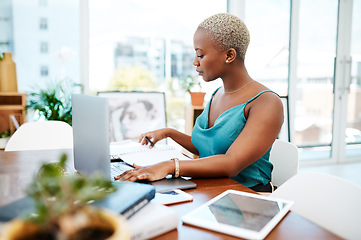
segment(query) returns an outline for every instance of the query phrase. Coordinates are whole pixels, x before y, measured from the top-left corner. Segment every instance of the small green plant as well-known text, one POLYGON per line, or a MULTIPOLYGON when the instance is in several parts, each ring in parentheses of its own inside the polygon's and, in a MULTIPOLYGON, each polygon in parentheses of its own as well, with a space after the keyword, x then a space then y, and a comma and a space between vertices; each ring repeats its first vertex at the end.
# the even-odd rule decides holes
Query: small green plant
MULTIPOLYGON (((62 155, 58 163, 47 163, 43 164, 38 173, 26 190, 28 195, 34 200, 36 210, 29 215, 24 215, 25 220, 40 225, 44 236, 53 236, 49 239, 58 239, 60 230, 65 229, 64 224, 69 225, 69 222, 76 221, 79 217, 79 212, 82 212, 91 203, 103 199, 110 193, 116 191, 116 186, 109 180, 101 175, 97 176, 88 177, 84 175, 76 174, 71 175, 65 174, 66 155, 62 155), (75 220, 71 220, 74 215, 75 220)), ((84 219, 84 214, 81 215, 84 219)))
POLYGON ((201 88, 201 82, 198 80, 199 79, 190 75, 189 74, 186 78, 182 79, 181 80, 181 86, 186 92, 190 92, 197 87, 199 92, 201 88))
POLYGON ((0 133, 0 138, 5 138, 10 137, 10 130, 7 130, 0 133))
MULTIPOLYGON (((34 110, 38 115, 39 113, 39 118, 43 117, 47 120, 60 120, 72 125, 72 118, 71 95, 72 91, 63 87, 65 82, 61 81, 60 82, 52 83, 44 89, 28 93, 28 103, 26 107, 27 110, 34 110)), ((76 85, 72 85, 71 87, 78 86, 76 85)))

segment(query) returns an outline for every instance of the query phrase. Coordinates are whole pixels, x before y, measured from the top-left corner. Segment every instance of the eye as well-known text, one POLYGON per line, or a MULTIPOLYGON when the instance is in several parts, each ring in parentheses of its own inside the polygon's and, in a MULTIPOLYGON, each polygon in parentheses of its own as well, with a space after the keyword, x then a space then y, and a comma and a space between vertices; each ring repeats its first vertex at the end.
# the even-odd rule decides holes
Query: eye
POLYGON ((203 55, 197 55, 197 57, 202 58, 205 56, 203 55))

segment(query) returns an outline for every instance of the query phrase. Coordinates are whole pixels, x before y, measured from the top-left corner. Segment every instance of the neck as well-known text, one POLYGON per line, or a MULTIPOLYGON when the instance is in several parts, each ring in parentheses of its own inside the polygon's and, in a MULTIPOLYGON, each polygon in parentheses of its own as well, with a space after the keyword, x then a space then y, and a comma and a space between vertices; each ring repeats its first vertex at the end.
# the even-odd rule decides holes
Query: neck
POLYGON ((241 88, 252 81, 254 81, 249 75, 243 61, 239 60, 239 63, 232 65, 234 66, 229 66, 229 69, 227 69, 227 72, 222 78, 224 90, 225 93, 235 91, 241 88))

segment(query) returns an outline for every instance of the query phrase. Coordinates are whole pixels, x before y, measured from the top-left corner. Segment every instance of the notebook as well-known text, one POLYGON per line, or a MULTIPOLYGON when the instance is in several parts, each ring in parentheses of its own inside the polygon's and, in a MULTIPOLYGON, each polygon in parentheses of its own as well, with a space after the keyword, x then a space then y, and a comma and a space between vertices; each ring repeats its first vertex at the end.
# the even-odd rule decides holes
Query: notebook
MULTIPOLYGON (((121 214, 128 218, 132 216, 139 210, 150 202, 150 200, 154 198, 155 194, 154 188, 150 185, 146 184, 126 182, 118 183, 115 182, 114 184, 119 184, 117 191, 110 194, 102 201, 95 202, 91 205, 98 207, 106 208, 110 210, 121 214)), ((24 214, 31 214, 34 210, 34 202, 32 198, 26 196, 7 205, 0 207, 0 222, 4 222, 9 221, 24 214)))
MULTIPOLYGON (((74 166, 77 171, 90 174, 101 171, 104 174, 114 180, 113 176, 121 174, 125 170, 132 168, 129 164, 122 162, 114 162, 110 163, 109 116, 108 99, 103 97, 82 95, 80 94, 72 94, 73 119, 74 153, 74 166), (113 173, 111 175, 111 168, 113 173)), ((175 189, 187 189, 196 187, 195 183, 182 178, 167 178, 165 179, 148 183, 154 187, 157 192, 169 191, 175 189)), ((117 154, 117 151, 112 151, 112 154, 117 154)))
POLYGON ((184 155, 173 146, 157 143, 153 148, 149 148, 149 145, 142 145, 139 143, 132 140, 126 140, 122 141, 114 142, 110 143, 110 154, 113 159, 120 159, 130 165, 136 164, 140 166, 146 166, 159 163, 168 160, 172 158, 177 158, 180 160, 191 160, 190 158, 184 155))

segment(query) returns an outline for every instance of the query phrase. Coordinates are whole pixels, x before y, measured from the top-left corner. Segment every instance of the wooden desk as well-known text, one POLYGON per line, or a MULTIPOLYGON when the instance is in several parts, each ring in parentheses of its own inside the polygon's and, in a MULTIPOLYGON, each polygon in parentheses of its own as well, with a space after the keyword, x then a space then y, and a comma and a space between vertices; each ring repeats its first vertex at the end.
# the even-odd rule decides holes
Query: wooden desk
MULTIPOLYGON (((4 205, 24 196, 23 188, 31 181, 33 175, 38 169, 43 161, 57 161, 64 151, 72 162, 72 150, 67 150, 52 150, 30 151, 8 152, 0 152, 0 206, 4 205)), ((180 221, 177 229, 159 236, 154 239, 186 239, 240 239, 231 236, 184 224, 181 221, 181 217, 190 211, 228 189, 241 190, 239 191, 253 192, 252 190, 228 178, 221 178, 217 179, 193 179, 197 184, 197 188, 186 191, 194 197, 193 202, 173 205, 170 207, 179 212, 180 221)), ((303 239, 342 239, 315 224, 290 211, 286 216, 267 237, 266 239, 303 239)))

